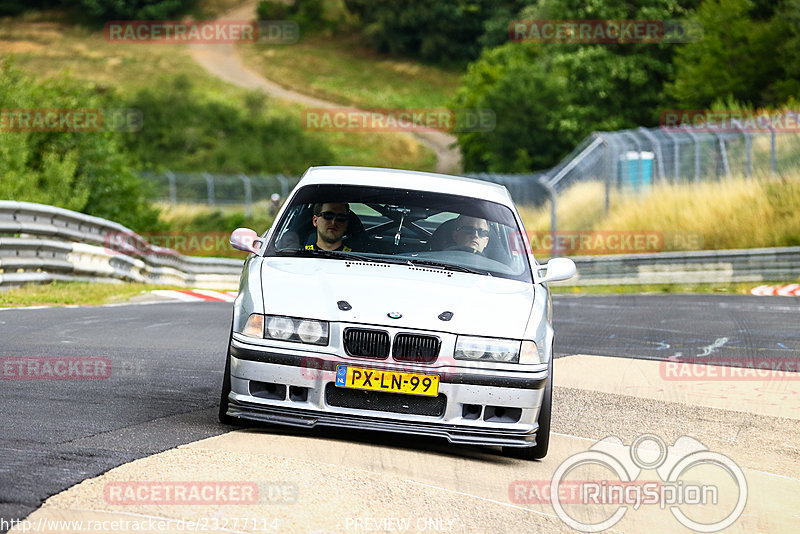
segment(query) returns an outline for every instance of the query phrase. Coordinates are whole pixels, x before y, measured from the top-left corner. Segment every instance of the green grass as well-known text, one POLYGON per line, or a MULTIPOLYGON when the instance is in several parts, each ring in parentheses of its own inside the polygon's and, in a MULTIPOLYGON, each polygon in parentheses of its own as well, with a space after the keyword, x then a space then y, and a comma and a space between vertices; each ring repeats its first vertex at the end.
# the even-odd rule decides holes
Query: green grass
MULTIPOLYGON (((72 282, 55 282, 50 284, 32 285, 0 291, 0 307, 49 306, 84 305, 88 306, 124 302, 154 289, 186 289, 175 286, 162 286, 150 284, 128 283, 94 283, 72 282)), ((720 284, 662 284, 611 286, 566 286, 551 284, 550 288, 553 294, 560 295, 659 294, 748 294, 751 289, 762 283, 750 283, 720 284)))
POLYGON ((68 305, 96 305, 123 302, 149 291, 156 289, 180 289, 175 286, 162 286, 150 284, 130 283, 100 283, 78 282, 55 282, 50 284, 36 285, 31 285, 15 288, 0 290, 0 307, 15 307, 49 305, 63 306, 68 305))
MULTIPOLYGON (((106 42, 102 30, 93 31, 83 27, 52 21, 54 15, 35 14, 30 16, 0 19, 0 61, 10 55, 17 67, 41 80, 68 76, 87 83, 87 90, 102 90, 112 88, 126 98, 145 88, 153 89, 181 75, 188 77, 196 89, 206 99, 238 103, 243 107, 251 92, 226 83, 209 74, 194 61, 185 46, 160 44, 123 44, 106 42)), ((421 145, 407 133, 308 132, 328 143, 333 153, 332 161, 322 161, 315 164, 356 165, 405 168, 419 170, 434 170, 436 161, 434 152, 421 145)), ((302 107, 267 98, 265 102, 270 114, 290 118, 301 124, 302 107)), ((209 3, 209 9, 215 12, 220 9, 209 3)))
POLYGON ((416 62, 383 56, 361 45, 357 37, 336 35, 312 35, 301 38, 299 42, 291 45, 264 45, 240 44, 238 48, 245 62, 257 72, 277 83, 300 92, 342 104, 370 108, 392 108, 390 109, 446 108, 456 91, 462 73, 420 64, 416 62))
POLYGON ((575 286, 556 284, 549 284, 552 294, 581 295, 644 294, 750 294, 750 290, 761 285, 786 285, 786 280, 778 282, 758 282, 685 284, 646 284, 575 286))

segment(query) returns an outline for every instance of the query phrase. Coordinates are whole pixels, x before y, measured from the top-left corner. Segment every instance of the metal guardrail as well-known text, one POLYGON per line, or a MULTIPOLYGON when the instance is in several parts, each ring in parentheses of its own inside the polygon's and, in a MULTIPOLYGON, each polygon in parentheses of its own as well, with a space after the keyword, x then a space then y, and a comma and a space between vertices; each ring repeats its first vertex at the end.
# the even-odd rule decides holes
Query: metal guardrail
POLYGON ((558 284, 563 285, 622 285, 676 283, 717 283, 779 281, 794 281, 800 279, 800 247, 674 252, 666 252, 651 254, 632 254, 608 256, 573 256, 578 274, 574 278, 558 284))
MULTIPOLYGON (((184 256, 172 250, 148 245, 142 248, 143 239, 124 226, 99 218, 56 207, 25 202, 0 201, 0 237, 0 254, 0 286, 65 280, 78 281, 130 281, 212 288, 237 287, 243 260, 184 256), (126 240, 114 243, 116 236, 130 236, 138 244, 132 245, 126 240)), ((561 285, 587 285, 620 284, 791 281, 800 279, 800 247, 775 248, 573 257, 579 270, 577 276, 561 285)))
POLYGON ((125 281, 186 286, 200 286, 211 289, 237 287, 243 260, 223 258, 208 258, 184 256, 172 250, 150 245, 140 246, 147 241, 124 226, 99 218, 52 206, 18 201, 0 201, 0 237, 0 254, 0 286, 17 285, 55 281, 125 281))

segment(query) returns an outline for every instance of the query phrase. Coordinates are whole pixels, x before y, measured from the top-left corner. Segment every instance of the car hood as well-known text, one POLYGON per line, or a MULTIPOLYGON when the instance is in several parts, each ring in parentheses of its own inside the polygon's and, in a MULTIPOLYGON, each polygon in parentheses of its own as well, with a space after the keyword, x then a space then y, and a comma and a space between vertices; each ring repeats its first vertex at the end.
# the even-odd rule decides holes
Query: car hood
POLYGON ((534 298, 534 289, 531 284, 502 278, 403 265, 309 258, 265 258, 262 264, 262 286, 266 313, 271 314, 414 329, 423 329, 481 336, 519 338, 523 336, 534 298), (450 321, 442 321, 437 316, 447 311, 454 313, 450 321), (338 301, 345 301, 351 306, 351 310, 340 310, 338 301), (391 319, 388 313, 400 314, 401 318, 391 319))

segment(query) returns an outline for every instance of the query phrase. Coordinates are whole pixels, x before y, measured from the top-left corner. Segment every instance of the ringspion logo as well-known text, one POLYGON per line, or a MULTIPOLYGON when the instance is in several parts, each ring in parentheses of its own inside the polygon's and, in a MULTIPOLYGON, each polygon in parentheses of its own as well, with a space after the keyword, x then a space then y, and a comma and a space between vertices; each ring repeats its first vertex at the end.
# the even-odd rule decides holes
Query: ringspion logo
MULTIPOLYGON (((569 457, 556 468, 547 496, 559 518, 570 527, 581 532, 600 532, 613 528, 631 509, 636 510, 645 505, 668 509, 678 523, 697 532, 717 532, 731 526, 743 513, 748 497, 748 485, 742 469, 727 456, 710 450, 696 439, 686 436, 679 437, 672 446, 667 446, 663 439, 653 434, 639 435, 630 445, 625 445, 618 437, 610 436, 598 442, 587 450, 569 457), (643 479, 642 472, 656 471, 657 479, 643 479)), ((517 502, 529 502, 532 494, 525 494, 526 489, 542 489, 537 485, 516 481, 509 486, 510 497, 517 502)))

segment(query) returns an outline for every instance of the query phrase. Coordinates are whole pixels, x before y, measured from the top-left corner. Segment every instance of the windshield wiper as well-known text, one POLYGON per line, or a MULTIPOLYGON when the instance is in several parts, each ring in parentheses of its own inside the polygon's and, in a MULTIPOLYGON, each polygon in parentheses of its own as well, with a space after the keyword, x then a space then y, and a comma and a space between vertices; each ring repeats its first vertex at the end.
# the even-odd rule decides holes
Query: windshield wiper
POLYGON ((439 262, 428 260, 414 259, 409 261, 414 264, 424 265, 428 266, 439 267, 446 270, 476 274, 487 275, 492 276, 488 271, 486 271, 471 269, 460 265, 456 265, 448 263, 439 262))

